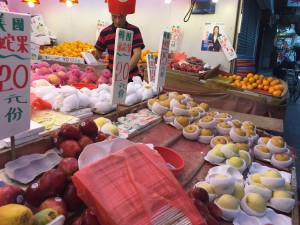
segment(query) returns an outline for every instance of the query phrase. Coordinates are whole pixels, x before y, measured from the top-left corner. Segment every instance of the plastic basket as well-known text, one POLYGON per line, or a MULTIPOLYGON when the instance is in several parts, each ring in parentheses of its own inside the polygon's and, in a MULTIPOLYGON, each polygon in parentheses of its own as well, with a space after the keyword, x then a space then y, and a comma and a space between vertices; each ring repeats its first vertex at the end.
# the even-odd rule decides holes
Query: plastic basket
POLYGON ((131 14, 135 13, 135 10, 136 0, 108 0, 108 2, 109 12, 115 14, 123 14, 121 15, 131 14))
POLYGON ((155 146, 154 148, 162 157, 167 163, 171 165, 168 165, 173 167, 169 169, 174 173, 172 174, 176 174, 184 168, 185 162, 184 164, 184 159, 176 152, 175 151, 165 147, 159 146, 155 146))

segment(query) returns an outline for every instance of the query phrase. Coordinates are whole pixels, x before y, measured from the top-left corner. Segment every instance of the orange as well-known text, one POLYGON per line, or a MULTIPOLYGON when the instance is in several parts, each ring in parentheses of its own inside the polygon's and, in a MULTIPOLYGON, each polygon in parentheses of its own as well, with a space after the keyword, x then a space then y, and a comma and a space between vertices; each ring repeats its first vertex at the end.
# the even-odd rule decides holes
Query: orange
POLYGON ((259 78, 259 75, 255 74, 253 78, 256 80, 260 79, 259 78))
POLYGON ((263 90, 263 85, 262 84, 258 84, 257 88, 261 90, 263 90))
POLYGON ((270 82, 274 79, 271 77, 269 77, 266 79, 270 82))
POLYGON ((264 79, 262 83, 264 86, 268 86, 269 85, 269 81, 268 81, 264 79))
POLYGON ((253 77, 253 74, 252 73, 248 73, 247 76, 247 78, 253 77))
POLYGON ((284 89, 284 85, 282 84, 278 84, 277 86, 276 84, 277 90, 279 90, 283 91, 284 89))
POLYGON ((250 79, 249 77, 249 82, 252 83, 256 82, 255 81, 255 80, 252 76, 250 79))
POLYGON ((268 93, 272 94, 275 90, 274 89, 273 87, 270 87, 268 91, 268 93))
POLYGON ((249 78, 245 77, 243 80, 243 81, 248 82, 249 80, 249 78))
POLYGON ((261 79, 264 79, 264 75, 259 75, 260 80, 261 79))
POLYGON ((256 83, 259 84, 257 85, 262 84, 262 80, 256 80, 256 83))
POLYGON ((218 77, 222 77, 222 74, 218 74, 218 77))
POLYGON ((273 96, 280 97, 282 95, 282 91, 278 90, 277 90, 273 92, 273 96))
POLYGON ((269 90, 269 86, 268 85, 264 85, 263 88, 263 90, 268 91, 269 90))
POLYGON ((239 75, 237 75, 236 78, 236 80, 242 80, 242 77, 239 75))
POLYGON ((247 89, 247 86, 246 85, 242 85, 241 88, 243 89, 247 89))
POLYGON ((254 89, 258 87, 257 83, 252 83, 253 90, 254 89))
POLYGON ((253 90, 253 86, 250 84, 248 85, 247 86, 248 91, 249 90, 253 90))

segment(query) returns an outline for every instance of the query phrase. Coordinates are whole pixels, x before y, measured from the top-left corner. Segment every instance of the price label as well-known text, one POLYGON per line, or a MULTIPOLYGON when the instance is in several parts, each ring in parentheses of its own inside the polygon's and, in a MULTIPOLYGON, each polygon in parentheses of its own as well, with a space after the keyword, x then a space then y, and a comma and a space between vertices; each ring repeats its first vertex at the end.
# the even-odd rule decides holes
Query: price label
POLYGON ((133 35, 133 31, 128 30, 119 28, 117 28, 116 35, 114 55, 114 59, 112 79, 113 80, 112 85, 112 104, 123 102, 125 101, 127 89, 127 85, 129 76, 129 65, 131 57, 132 45, 133 35))
POLYGON ((227 36, 227 35, 224 34, 219 37, 218 36, 218 40, 225 55, 228 61, 230 61, 236 58, 237 58, 237 57, 236 53, 231 44, 227 36))
POLYGON ((168 59, 169 50, 171 33, 169 32, 164 31, 162 34, 159 45, 159 51, 157 63, 158 68, 157 68, 155 76, 155 85, 158 89, 159 88, 165 85, 166 72, 166 66, 168 59))
POLYGON ((155 80, 155 70, 156 72, 155 58, 153 54, 147 54, 146 57, 147 66, 148 80, 149 84, 150 82, 155 80))
POLYGON ((0 12, 0 39, 2 44, 0 46, 0 56, 1 60, 0 69, 0 105, 1 103, 0 112, 0 138, 6 138, 30 129, 30 61, 31 57, 30 36, 30 15, 24 14, 17 14, 4 12, 0 12))
POLYGON ((173 25, 171 28, 171 34, 170 47, 170 51, 176 51, 178 49, 178 45, 181 29, 181 27, 177 25, 178 26, 173 25))
POLYGON ((99 19, 97 22, 96 27, 96 36, 95 37, 97 42, 100 33, 105 27, 106 26, 106 22, 102 20, 99 19))

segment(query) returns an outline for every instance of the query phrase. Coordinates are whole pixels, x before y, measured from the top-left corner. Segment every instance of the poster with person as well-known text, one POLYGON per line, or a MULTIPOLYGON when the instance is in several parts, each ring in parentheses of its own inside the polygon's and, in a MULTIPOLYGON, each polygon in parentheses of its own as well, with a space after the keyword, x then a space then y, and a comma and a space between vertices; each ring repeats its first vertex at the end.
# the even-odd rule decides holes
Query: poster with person
POLYGON ((222 50, 221 46, 218 40, 218 37, 225 33, 225 23, 223 22, 205 22, 203 30, 203 33, 201 47, 201 51, 206 51, 221 52, 222 50))

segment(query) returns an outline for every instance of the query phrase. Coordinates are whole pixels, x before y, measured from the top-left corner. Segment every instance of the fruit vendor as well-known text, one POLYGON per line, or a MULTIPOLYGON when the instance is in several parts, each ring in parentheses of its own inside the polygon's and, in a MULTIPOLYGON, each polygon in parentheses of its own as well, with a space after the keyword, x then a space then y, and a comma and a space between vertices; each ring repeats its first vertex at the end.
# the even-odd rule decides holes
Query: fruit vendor
POLYGON ((96 51, 96 56, 95 54, 97 60, 101 58, 103 52, 107 49, 109 57, 109 62, 107 67, 111 72, 113 68, 114 50, 115 46, 116 28, 122 28, 133 31, 134 33, 132 47, 132 49, 129 72, 129 82, 131 82, 134 76, 140 76, 143 80, 143 76, 139 72, 137 65, 139 60, 141 57, 141 50, 145 47, 141 33, 138 27, 128 23, 126 20, 127 15, 123 14, 119 14, 111 13, 112 23, 111 25, 107 27, 102 30, 95 45, 96 51))

